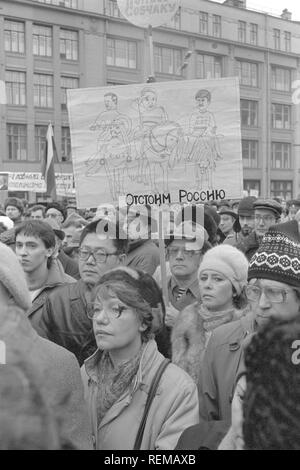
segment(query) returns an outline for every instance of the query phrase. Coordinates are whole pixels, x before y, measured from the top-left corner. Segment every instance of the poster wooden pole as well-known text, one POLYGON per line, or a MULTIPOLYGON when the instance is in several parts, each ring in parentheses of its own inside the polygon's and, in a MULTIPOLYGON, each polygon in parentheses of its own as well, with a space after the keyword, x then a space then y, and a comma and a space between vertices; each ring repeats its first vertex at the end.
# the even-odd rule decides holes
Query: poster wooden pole
POLYGON ((159 247, 160 261, 161 275, 161 279, 162 291, 165 304, 166 308, 169 304, 168 292, 167 279, 166 268, 165 247, 164 241, 163 222, 163 212, 160 208, 159 211, 159 247))

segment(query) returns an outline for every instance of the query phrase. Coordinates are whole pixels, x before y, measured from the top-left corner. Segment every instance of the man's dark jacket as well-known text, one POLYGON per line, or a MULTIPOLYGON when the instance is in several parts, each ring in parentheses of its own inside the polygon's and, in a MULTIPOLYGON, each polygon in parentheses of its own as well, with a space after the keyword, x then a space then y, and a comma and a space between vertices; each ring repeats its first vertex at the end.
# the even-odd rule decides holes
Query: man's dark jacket
POLYGON ((62 265, 64 269, 65 273, 77 280, 81 279, 80 278, 78 263, 64 252, 63 250, 60 250, 58 257, 58 258, 62 265))
MULTIPOLYGON (((53 295, 49 295, 44 305, 40 322, 34 327, 40 335, 50 340, 72 352, 76 357, 80 365, 97 350, 97 346, 93 332, 92 321, 87 316, 87 305, 84 294, 85 290, 85 286, 82 280, 72 284, 66 285, 56 290, 53 295)), ((169 330, 165 327, 155 338, 160 352, 168 358, 170 355, 170 335, 169 330)))

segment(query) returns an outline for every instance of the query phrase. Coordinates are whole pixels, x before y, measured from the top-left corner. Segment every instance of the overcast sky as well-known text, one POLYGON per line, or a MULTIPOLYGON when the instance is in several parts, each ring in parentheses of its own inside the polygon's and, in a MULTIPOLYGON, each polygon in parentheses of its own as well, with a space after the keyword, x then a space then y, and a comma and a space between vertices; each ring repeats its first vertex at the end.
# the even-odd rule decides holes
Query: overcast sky
MULTIPOLYGON (((256 0, 247 0, 247 7, 251 9, 252 8, 261 11, 265 11, 275 15, 280 15, 283 9, 287 8, 292 14, 292 20, 300 21, 300 0, 260 0, 262 1, 256 0)), ((213 0, 223 4, 223 0, 213 0)))

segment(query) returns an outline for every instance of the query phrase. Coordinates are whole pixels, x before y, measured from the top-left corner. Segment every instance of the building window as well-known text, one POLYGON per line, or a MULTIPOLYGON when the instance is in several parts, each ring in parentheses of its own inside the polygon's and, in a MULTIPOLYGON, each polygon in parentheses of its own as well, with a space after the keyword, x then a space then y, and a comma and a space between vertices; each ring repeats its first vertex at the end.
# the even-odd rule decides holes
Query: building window
POLYGON ((258 85, 258 64, 250 62, 242 61, 238 61, 238 69, 240 81, 240 84, 253 87, 257 87, 258 85))
POLYGON ((208 33, 208 13, 203 12, 199 12, 199 33, 207 35, 208 33))
POLYGON ((78 43, 78 32, 64 29, 60 29, 60 56, 62 59, 69 60, 77 61, 78 59, 78 52, 79 48, 78 43))
POLYGON ((217 15, 213 15, 212 30, 212 35, 215 37, 221 37, 221 16, 217 15))
POLYGON ((120 11, 116 0, 106 0, 106 14, 109 16, 117 18, 121 18, 122 16, 120 11))
POLYGON ((286 31, 284 31, 284 48, 285 52, 291 52, 291 33, 286 31))
POLYGON ((272 198, 276 197, 280 197, 284 200, 291 200, 292 198, 293 193, 292 189, 293 187, 293 183, 292 181, 276 180, 278 181, 273 180, 272 182, 271 180, 271 196, 272 198))
POLYGON ((41 3, 45 3, 55 5, 61 6, 74 9, 78 9, 78 0, 35 0, 41 3))
POLYGON ((217 56, 201 54, 198 53, 196 57, 196 77, 201 79, 220 78, 222 77, 222 58, 217 56))
POLYGON ((45 107, 49 108, 53 107, 53 76, 44 74, 34 74, 34 106, 41 107, 45 107))
POLYGON ((250 44, 255 45, 257 45, 258 41, 258 25, 253 23, 250 23, 250 44))
POLYGON ((61 108, 63 109, 67 109, 67 89, 74 89, 79 88, 79 78, 67 77, 62 76, 61 79, 61 108))
POLYGON ((165 47, 155 46, 154 49, 154 59, 155 71, 159 73, 171 74, 178 75, 182 74, 181 64, 182 66, 182 52, 178 49, 165 47))
POLYGON ((274 49, 279 50, 280 50, 280 30, 278 29, 273 29, 274 46, 274 49))
POLYGON ((238 21, 238 41, 244 43, 246 42, 246 26, 247 26, 246 22, 242 21, 238 21))
POLYGON ((181 28, 181 7, 179 7, 176 13, 168 23, 167 26, 170 27, 175 28, 173 29, 180 30, 181 28))
POLYGON ((260 187, 261 183, 260 180, 244 180, 244 190, 247 191, 249 196, 254 196, 254 194, 257 198, 260 194, 260 187))
POLYGON ((129 68, 133 69, 137 69, 137 46, 136 42, 131 41, 108 38, 107 41, 107 57, 106 61, 107 65, 112 66, 129 68))
POLYGON ((33 25, 33 55, 52 57, 52 28, 47 26, 37 25, 33 25))
POLYGON ((291 106, 287 105, 279 104, 274 104, 273 102, 272 107, 272 127, 275 129, 291 129, 291 106))
POLYGON ((26 76, 25 72, 13 71, 6 71, 5 77, 6 87, 7 104, 11 105, 15 105, 24 106, 26 103, 26 76))
POLYGON ((61 142, 61 151, 62 159, 63 161, 67 161, 71 160, 71 142, 70 131, 69 127, 62 127, 61 142))
POLYGON ((244 127, 257 127, 258 123, 258 102, 256 101, 242 99, 241 102, 241 125, 244 127))
POLYGON ((41 161, 43 157, 45 150, 46 138, 47 130, 47 126, 35 126, 35 160, 37 161, 41 161))
POLYGON ((273 66, 271 70, 271 83, 272 89, 280 91, 285 91, 289 92, 291 89, 291 71, 288 69, 280 67, 274 66, 273 66))
POLYGON ((242 149, 243 167, 246 168, 258 168, 258 142, 254 140, 242 140, 242 149))
POLYGON ((272 168, 275 169, 291 169, 291 147, 290 143, 284 143, 272 142, 272 168))
POLYGON ((25 24, 22 22, 13 21, 9 20, 5 20, 4 24, 5 46, 5 52, 11 52, 24 54, 25 50, 25 24))
POLYGON ((8 160, 11 161, 27 160, 27 130, 26 125, 14 124, 7 124, 7 137, 8 151, 7 149, 8 160))

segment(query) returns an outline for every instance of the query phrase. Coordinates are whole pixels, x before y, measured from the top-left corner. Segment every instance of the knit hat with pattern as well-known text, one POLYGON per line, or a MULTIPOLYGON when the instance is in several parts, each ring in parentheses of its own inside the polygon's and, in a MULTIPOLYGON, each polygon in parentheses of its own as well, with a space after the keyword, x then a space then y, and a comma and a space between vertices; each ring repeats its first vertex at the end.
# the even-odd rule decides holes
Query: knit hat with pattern
POLYGON ((248 275, 248 280, 255 278, 261 278, 273 280, 297 287, 300 285, 300 236, 297 221, 291 221, 270 227, 269 231, 265 234, 258 250, 250 260, 248 275))

